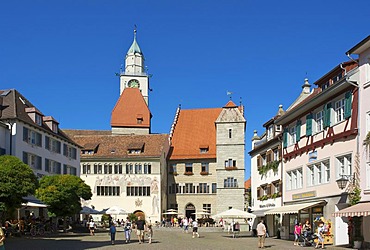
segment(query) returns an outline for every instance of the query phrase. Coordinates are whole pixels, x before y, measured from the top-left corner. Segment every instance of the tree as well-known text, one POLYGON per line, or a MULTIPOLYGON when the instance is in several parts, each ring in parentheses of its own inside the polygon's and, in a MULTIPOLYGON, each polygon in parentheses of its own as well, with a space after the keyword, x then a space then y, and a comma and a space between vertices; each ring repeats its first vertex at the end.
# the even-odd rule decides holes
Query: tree
POLYGON ((0 214, 0 218, 6 215, 6 212, 13 209, 21 207, 21 203, 24 202, 23 197, 34 194, 38 184, 37 178, 30 167, 14 156, 4 155, 0 157, 0 214))
MULTIPOLYGON (((36 191, 36 197, 38 198, 48 205, 48 210, 53 213, 57 216, 64 217, 64 222, 66 222, 66 217, 74 215, 81 211, 81 198, 85 200, 91 199, 92 195, 91 188, 80 178, 76 176, 72 175, 54 175, 50 176, 44 176, 40 179, 39 183, 40 187, 36 191)), ((66 223, 64 223, 64 231, 66 228, 66 223)))

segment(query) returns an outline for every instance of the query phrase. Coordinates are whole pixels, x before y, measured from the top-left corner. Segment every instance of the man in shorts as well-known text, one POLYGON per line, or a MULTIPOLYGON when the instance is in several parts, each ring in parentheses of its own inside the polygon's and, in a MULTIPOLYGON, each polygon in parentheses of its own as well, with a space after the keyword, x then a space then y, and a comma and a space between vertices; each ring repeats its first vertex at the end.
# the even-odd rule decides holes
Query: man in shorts
POLYGON ((140 215, 139 217, 138 215, 138 220, 135 222, 136 226, 136 232, 139 242, 139 244, 144 243, 144 235, 146 223, 145 220, 142 220, 140 215))

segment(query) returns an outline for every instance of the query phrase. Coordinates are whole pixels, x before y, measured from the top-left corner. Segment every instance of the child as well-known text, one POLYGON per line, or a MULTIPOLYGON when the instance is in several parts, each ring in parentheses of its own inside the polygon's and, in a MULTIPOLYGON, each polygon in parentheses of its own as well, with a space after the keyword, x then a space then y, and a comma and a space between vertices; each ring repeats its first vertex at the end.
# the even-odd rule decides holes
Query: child
POLYGON ((150 223, 147 228, 147 235, 149 242, 147 243, 151 244, 152 243, 153 231, 152 226, 150 223))
POLYGON ((110 231, 111 241, 112 245, 114 245, 116 232, 116 227, 114 222, 112 220, 110 227, 110 231))

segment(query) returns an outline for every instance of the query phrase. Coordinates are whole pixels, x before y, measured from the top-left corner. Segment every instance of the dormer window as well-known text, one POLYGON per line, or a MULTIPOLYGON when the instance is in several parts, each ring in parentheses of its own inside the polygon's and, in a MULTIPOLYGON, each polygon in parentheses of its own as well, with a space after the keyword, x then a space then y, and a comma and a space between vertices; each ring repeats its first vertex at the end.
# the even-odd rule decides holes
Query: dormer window
POLYGON ((273 130, 273 125, 270 125, 267 129, 267 140, 269 140, 273 138, 274 137, 273 130))
POLYGON ((128 154, 140 154, 144 151, 144 147, 145 143, 141 142, 134 142, 136 143, 131 143, 128 145, 128 149, 127 150, 128 154))
POLYGON ((321 87, 322 91, 326 89, 330 86, 329 79, 328 81, 324 83, 321 87))
POLYGON ((35 121, 37 125, 41 126, 42 124, 42 118, 39 114, 35 114, 35 121))
POLYGON ((58 133, 58 125, 59 123, 51 116, 45 116, 47 117, 43 117, 43 120, 49 128, 50 129, 53 131, 51 132, 58 133))
POLYGON ((30 108, 25 108, 25 111, 29 116, 37 125, 42 126, 42 123, 43 115, 37 108, 33 107, 28 107, 30 108))
POLYGON ((138 114, 136 118, 137 120, 137 124, 142 124, 143 122, 143 115, 142 114, 138 114))
POLYGON ((209 149, 209 146, 207 145, 201 145, 199 146, 200 150, 200 153, 203 154, 208 153, 209 149))

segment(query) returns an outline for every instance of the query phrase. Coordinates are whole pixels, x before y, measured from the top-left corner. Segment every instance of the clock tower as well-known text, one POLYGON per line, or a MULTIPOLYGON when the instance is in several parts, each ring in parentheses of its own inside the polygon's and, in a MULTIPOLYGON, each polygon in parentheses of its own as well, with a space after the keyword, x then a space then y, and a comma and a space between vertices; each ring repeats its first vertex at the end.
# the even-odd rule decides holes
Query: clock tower
POLYGON ((128 51, 126 55, 125 61, 125 65, 124 69, 125 70, 121 69, 120 76, 120 96, 126 88, 138 88, 140 91, 147 105, 149 106, 148 98, 149 80, 148 74, 145 71, 144 56, 136 40, 136 34, 137 32, 135 27, 134 32, 134 38, 133 42, 128 51))

